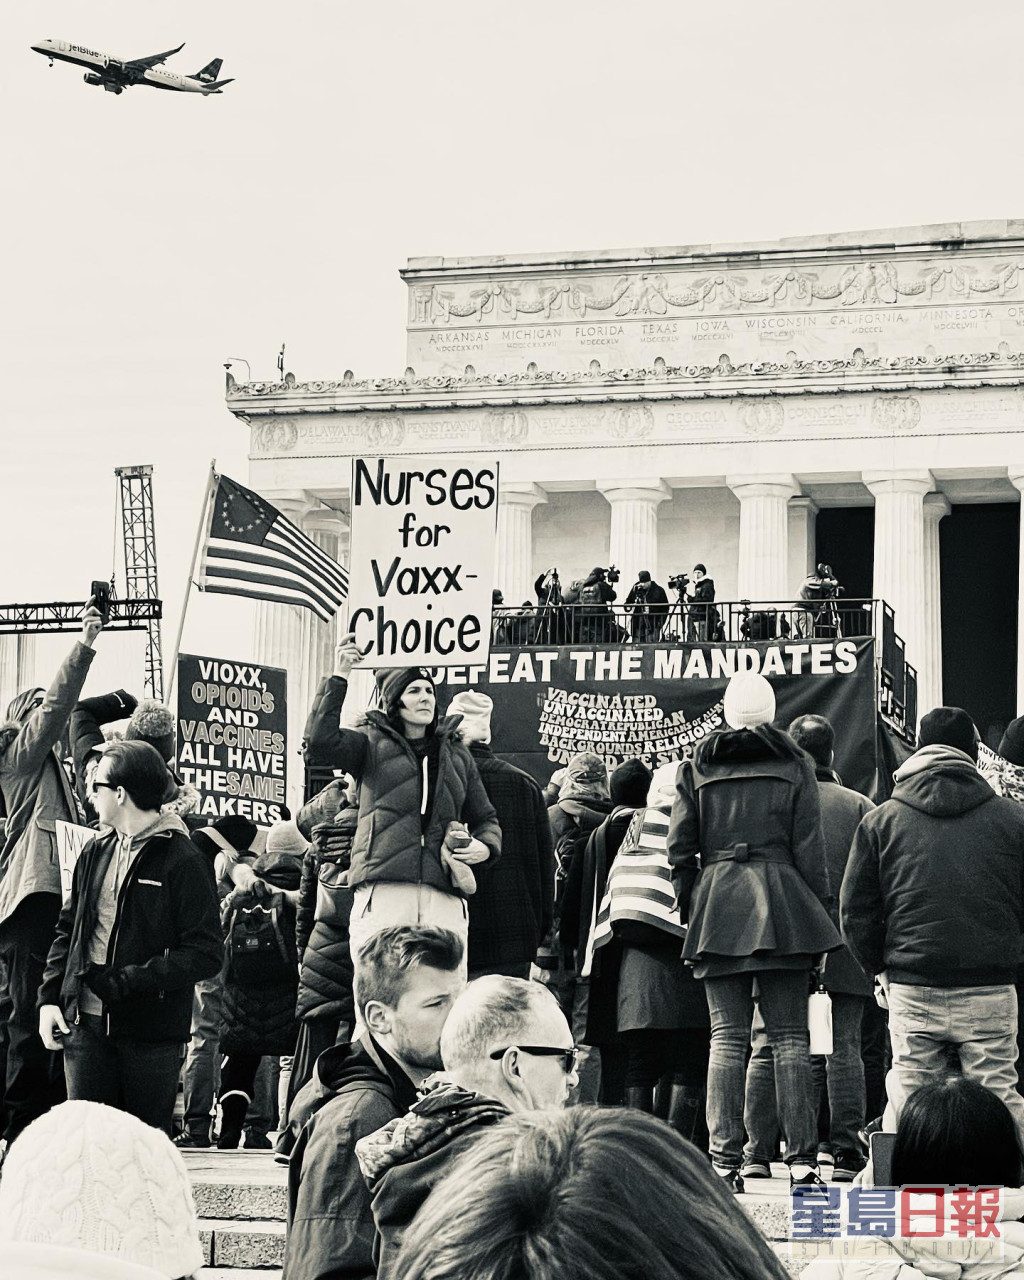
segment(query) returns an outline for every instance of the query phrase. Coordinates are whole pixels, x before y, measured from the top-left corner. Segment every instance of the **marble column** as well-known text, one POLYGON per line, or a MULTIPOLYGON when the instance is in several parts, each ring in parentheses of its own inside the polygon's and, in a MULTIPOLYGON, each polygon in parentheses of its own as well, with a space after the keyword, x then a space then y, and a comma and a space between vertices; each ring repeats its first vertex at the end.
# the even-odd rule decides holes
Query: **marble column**
POLYGON ((495 587, 501 590, 506 606, 519 606, 524 600, 534 600, 532 517, 535 506, 547 502, 547 493, 534 482, 502 481, 500 490, 495 561, 495 587))
POLYGON ((905 641, 907 661, 919 672, 919 711, 927 710, 920 695, 920 687, 935 690, 934 678, 929 664, 928 635, 929 629, 926 608, 926 585, 924 496, 934 487, 930 471, 908 470, 863 472, 862 480, 875 499, 874 560, 873 595, 887 602, 894 610, 896 631, 905 641))
MULTIPOLYGON (((301 751, 302 733, 309 708, 310 650, 313 625, 320 621, 306 608, 257 600, 253 636, 254 660, 269 666, 286 668, 288 675, 287 685, 288 693, 287 786, 286 803, 294 815, 302 804, 304 768, 301 751)), ((307 515, 321 507, 318 498, 306 490, 282 493, 268 492, 264 495, 281 513, 301 528, 307 515)))
POLYGON ((789 561, 789 500, 799 493, 799 486, 791 474, 752 476, 727 476, 726 483, 740 502, 740 523, 737 590, 738 598, 768 602, 784 602, 792 596, 788 583, 789 561))
POLYGON ((672 496, 672 488, 661 479, 627 479, 614 484, 599 484, 598 489, 610 504, 611 514, 609 561, 621 571, 620 595, 623 599, 641 570, 648 570, 656 580, 658 573, 658 505, 672 496))
MULTIPOLYGON (((1024 507, 1022 505, 1019 536, 1020 541, 1019 562, 1017 654, 1016 712, 1018 716, 1024 714, 1024 507)), ((1024 463, 1009 467, 1009 479, 1022 495, 1022 502, 1024 502, 1024 463)))
POLYGON ((789 594, 795 598, 804 580, 814 570, 816 563, 816 518, 819 506, 809 496, 795 496, 788 501, 788 578, 789 594))
POLYGON ((944 493, 935 492, 926 494, 923 501, 924 521, 924 552, 925 622, 923 662, 918 674, 918 706, 920 715, 944 703, 942 675, 942 634, 939 525, 942 519, 950 513, 952 507, 944 493))
POLYGON ((7 705, 21 692, 37 684, 36 669, 36 638, 35 634, 5 633, 0 636, 0 717, 5 713, 7 705))

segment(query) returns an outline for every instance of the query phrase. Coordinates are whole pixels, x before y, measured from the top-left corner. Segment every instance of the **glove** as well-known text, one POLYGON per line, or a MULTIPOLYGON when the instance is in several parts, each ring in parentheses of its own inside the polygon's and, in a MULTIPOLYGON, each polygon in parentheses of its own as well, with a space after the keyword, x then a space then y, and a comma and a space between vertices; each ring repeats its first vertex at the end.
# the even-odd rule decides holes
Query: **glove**
POLYGON ((128 983, 123 970, 104 965, 90 964, 83 976, 84 982, 104 1004, 118 1003, 129 997, 128 983))

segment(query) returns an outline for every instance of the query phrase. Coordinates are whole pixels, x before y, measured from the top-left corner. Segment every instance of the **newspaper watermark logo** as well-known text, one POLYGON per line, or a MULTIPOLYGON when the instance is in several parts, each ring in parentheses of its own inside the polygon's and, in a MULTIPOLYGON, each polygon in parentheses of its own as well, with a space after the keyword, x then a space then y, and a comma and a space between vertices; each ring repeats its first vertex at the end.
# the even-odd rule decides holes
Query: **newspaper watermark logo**
POLYGON ((891 1258, 894 1251, 902 1256, 961 1263, 998 1260, 1004 1257, 1004 1242, 1001 1227, 1003 1189, 999 1187, 950 1187, 938 1185, 919 1185, 896 1188, 871 1188, 828 1186, 796 1186, 791 1191, 790 1220, 790 1257, 801 1260, 822 1259, 833 1260, 891 1258))

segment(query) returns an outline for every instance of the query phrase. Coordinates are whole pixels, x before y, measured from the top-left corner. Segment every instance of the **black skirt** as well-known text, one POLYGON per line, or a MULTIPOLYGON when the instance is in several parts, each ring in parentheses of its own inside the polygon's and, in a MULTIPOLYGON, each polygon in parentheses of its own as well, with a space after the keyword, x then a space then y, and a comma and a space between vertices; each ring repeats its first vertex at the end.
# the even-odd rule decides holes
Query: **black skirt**
POLYGON ((618 985, 617 1026, 618 1032, 649 1029, 677 1030, 711 1026, 703 986, 693 975, 693 970, 682 962, 680 940, 672 940, 667 946, 643 947, 628 943, 623 944, 618 985))

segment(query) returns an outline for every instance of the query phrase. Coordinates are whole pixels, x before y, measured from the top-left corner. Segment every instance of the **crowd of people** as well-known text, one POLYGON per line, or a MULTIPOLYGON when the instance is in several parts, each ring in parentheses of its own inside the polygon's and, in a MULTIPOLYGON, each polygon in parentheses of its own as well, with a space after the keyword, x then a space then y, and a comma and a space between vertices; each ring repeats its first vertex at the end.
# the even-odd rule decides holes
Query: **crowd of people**
MULTIPOLYGON (((724 728, 704 738, 691 758, 656 768, 580 753, 542 786, 491 751, 492 699, 467 689, 441 714, 430 673, 418 668, 377 670, 375 703, 349 728, 341 720, 359 650, 346 636, 308 714, 306 762, 335 776, 297 812, 262 832, 240 817, 200 820, 195 794, 175 777, 173 720, 166 709, 125 692, 82 698, 103 618, 93 609, 50 687, 18 695, 0 732, 0 785, 5 821, 0 867, 1 1247, 23 1275, 192 1276, 202 1259, 180 1148, 270 1149, 289 1167, 285 1279, 378 1278, 783 1277, 781 1265, 735 1198, 785 1164, 791 1188, 878 1180, 869 1155, 872 1132, 896 1133, 891 1180, 1006 1186, 1008 1275, 1024 1275, 1022 1164, 1024 1104, 1018 1071, 1018 970, 1024 938, 1024 806, 1024 721, 979 765, 979 735, 965 711, 940 706, 921 719, 918 749, 897 769, 892 797, 877 805, 841 784, 828 718, 809 714, 779 728, 771 684, 756 674, 734 676, 723 697, 724 728), (62 896, 56 822, 94 827, 62 896), (811 1054, 809 993, 826 992, 831 1000, 832 1053, 811 1054)), ((914 1250, 895 1240, 875 1262, 813 1263, 814 1280, 913 1280, 914 1250)), ((667 604, 642 580, 652 628, 667 604)))

